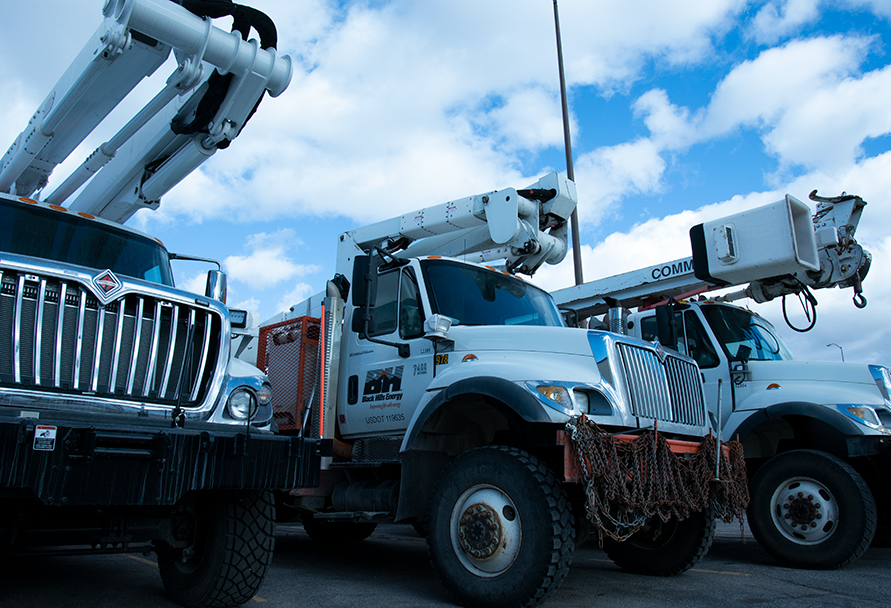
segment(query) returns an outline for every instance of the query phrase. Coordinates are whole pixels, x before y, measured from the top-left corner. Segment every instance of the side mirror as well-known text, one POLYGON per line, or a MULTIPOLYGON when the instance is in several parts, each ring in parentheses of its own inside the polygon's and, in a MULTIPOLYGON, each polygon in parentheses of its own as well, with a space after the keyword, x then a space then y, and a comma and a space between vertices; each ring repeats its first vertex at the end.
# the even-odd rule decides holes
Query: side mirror
POLYGON ((751 347, 744 345, 740 345, 735 356, 736 361, 744 362, 748 361, 751 354, 751 347))
POLYGON ((354 258, 352 277, 352 305, 356 307, 367 307, 372 300, 376 285, 376 274, 375 269, 372 264, 372 257, 369 255, 359 255, 354 258), (373 296, 369 299, 369 295, 373 296))
POLYGON ((568 309, 560 309, 560 312, 563 319, 564 323, 567 327, 579 327, 579 323, 578 314, 576 311, 568 309))
POLYGON ((656 306, 657 337, 660 343, 663 347, 670 348, 677 351, 677 324, 674 313, 674 306, 672 303, 656 306))
POLYGON ((226 303, 227 291, 227 278, 225 273, 220 270, 209 270, 207 276, 205 296, 221 302, 226 303))

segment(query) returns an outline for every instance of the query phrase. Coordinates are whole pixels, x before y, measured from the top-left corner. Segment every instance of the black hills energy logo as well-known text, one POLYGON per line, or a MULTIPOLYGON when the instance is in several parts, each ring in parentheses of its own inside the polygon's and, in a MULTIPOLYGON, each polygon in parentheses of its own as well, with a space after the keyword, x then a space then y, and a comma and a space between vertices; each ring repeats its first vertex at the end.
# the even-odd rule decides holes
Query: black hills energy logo
POLYGON ((402 397, 401 389, 404 366, 396 366, 387 368, 367 371, 363 392, 362 402, 399 401, 402 397))

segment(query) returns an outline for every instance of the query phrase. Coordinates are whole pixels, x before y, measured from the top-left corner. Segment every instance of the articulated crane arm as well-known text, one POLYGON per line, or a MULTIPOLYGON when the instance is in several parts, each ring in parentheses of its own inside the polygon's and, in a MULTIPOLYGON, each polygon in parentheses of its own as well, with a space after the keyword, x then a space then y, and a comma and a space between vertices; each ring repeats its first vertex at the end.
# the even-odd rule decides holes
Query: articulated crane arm
POLYGON ((160 197, 238 135, 266 91, 275 98, 288 87, 292 71, 290 57, 277 55, 275 26, 262 12, 224 0, 182 0, 181 5, 170 0, 106 0, 103 10, 104 21, 32 117, 28 124, 0 161, 0 191, 21 196, 33 196, 47 185, 51 172, 89 136, 140 81, 157 71, 173 49, 178 63, 163 89, 119 131, 88 157, 45 201, 122 223, 141 208, 157 208, 160 197), (211 25, 210 18, 233 15, 233 30, 230 34, 211 25), (262 41, 246 40, 251 26, 259 33, 262 41))
POLYGON ((853 237, 866 203, 860 197, 846 194, 831 198, 819 197, 814 189, 809 198, 817 203, 813 217, 808 206, 789 195, 782 201, 695 226, 690 231, 693 256, 612 276, 556 291, 552 295, 562 308, 574 311, 582 319, 608 312, 612 308, 647 307, 673 298, 678 299, 717 289, 748 284, 744 289, 721 296, 726 301, 749 298, 761 303, 789 295, 804 293, 811 308, 816 302, 808 288, 853 287, 855 305, 861 309, 867 303, 862 294, 862 284, 871 264, 871 254, 860 246, 853 237))
POLYGON ((558 264, 567 254, 568 229, 567 222, 577 202, 575 183, 563 176, 553 173, 524 189, 508 188, 468 197, 425 208, 341 234, 338 250, 338 272, 350 277, 353 256, 369 252, 372 248, 394 257, 405 258, 432 255, 459 257, 476 263, 505 260, 505 270, 532 275, 543 263, 558 264))

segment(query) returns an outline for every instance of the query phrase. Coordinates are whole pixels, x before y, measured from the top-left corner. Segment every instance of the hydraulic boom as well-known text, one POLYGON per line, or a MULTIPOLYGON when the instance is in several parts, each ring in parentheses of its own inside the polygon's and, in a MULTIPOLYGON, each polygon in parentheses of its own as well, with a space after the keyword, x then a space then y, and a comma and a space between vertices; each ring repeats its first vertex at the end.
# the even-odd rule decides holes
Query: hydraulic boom
POLYGON ((276 27, 262 12, 228 2, 184 0, 181 5, 170 0, 107 0, 103 10, 104 20, 0 161, 0 191, 30 198, 47 186, 51 172, 85 140, 140 81, 157 71, 173 49, 178 63, 163 89, 115 134, 98 148, 43 201, 122 223, 141 208, 157 208, 160 197, 238 135, 266 91, 275 98, 288 87, 292 71, 290 58, 276 53, 276 27), (233 32, 228 33, 211 25, 211 17, 234 16, 233 32), (260 33, 261 42, 247 39, 251 26, 260 33))

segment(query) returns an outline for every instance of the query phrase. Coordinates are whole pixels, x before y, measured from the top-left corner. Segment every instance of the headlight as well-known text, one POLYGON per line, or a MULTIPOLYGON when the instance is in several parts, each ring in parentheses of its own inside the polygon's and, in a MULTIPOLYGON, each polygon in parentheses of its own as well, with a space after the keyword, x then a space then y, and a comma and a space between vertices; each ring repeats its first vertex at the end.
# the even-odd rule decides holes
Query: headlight
POLYGON ((573 409, 573 403, 569 392, 565 387, 557 385, 537 385, 536 390, 547 399, 554 402, 562 407, 566 409, 573 409))
POLYGON ((588 413, 588 397, 582 392, 574 392, 569 387, 559 384, 552 384, 532 382, 528 382, 527 385, 533 391, 538 394, 544 403, 552 407, 557 406, 555 409, 562 410, 568 414, 579 410, 583 413, 588 413))
POLYGON ((246 420, 255 414, 257 409, 257 398, 254 392, 249 389, 241 388, 234 391, 230 396, 227 403, 227 408, 231 417, 238 420, 246 420))
POLYGON ((882 426, 880 419, 873 408, 865 406, 847 405, 838 405, 840 411, 859 422, 873 428, 878 428, 882 426))
POLYGON ((260 405, 264 406, 270 404, 272 397, 272 392, 270 384, 264 384, 257 394, 257 397, 260 405))

